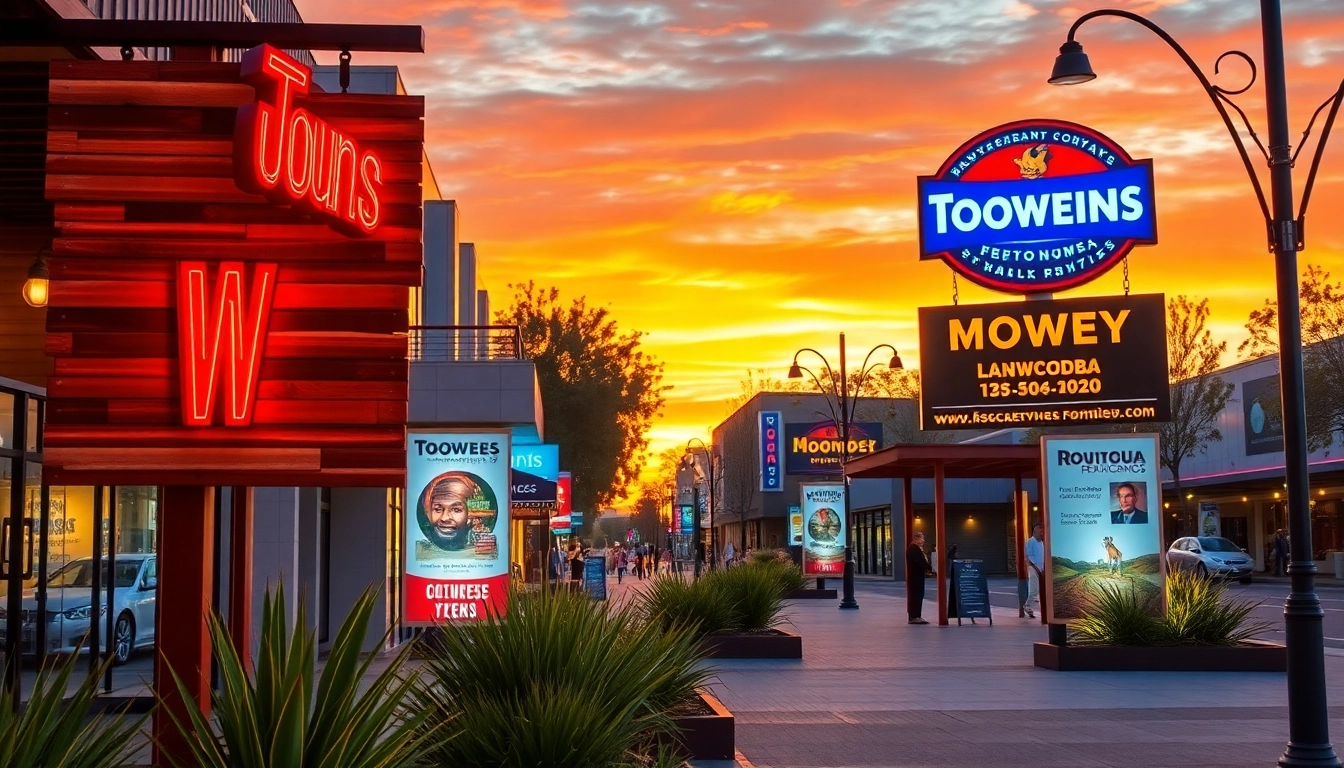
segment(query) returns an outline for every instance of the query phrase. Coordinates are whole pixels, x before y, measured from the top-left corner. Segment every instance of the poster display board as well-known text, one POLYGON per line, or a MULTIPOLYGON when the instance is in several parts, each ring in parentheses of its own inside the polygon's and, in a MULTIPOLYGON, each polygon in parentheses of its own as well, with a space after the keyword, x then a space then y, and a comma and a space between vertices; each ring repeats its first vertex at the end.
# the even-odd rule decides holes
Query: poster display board
POLYGON ((802 497, 801 514, 803 521, 803 531, 802 538, 804 575, 821 577, 836 576, 843 573, 847 522, 844 518, 844 487, 842 483, 803 483, 800 487, 802 497))
POLYGON ((765 492, 782 492, 784 476, 782 464, 783 445, 782 414, 777 411, 762 411, 759 415, 760 469, 760 491, 765 492))
POLYGON ((1165 560, 1162 542, 1161 483, 1157 434, 1124 434, 1097 436, 1048 436, 1041 438, 1046 569, 1044 590, 1050 623, 1064 624, 1082 617, 1100 594, 1109 589, 1133 595, 1156 615, 1165 614, 1165 560))
POLYGON ((407 501, 404 548, 404 625, 429 626, 446 622, 472 621, 505 612, 509 583, 509 526, 510 435, 508 431, 416 431, 409 432, 407 455, 407 501))
POLYGON ((1250 456, 1284 452, 1284 440, 1281 403, 1278 375, 1273 375, 1245 381, 1241 384, 1244 426, 1244 447, 1246 455, 1250 456))
POLYGON ((799 505, 790 505, 788 509, 789 513, 790 535, 790 545, 799 546, 803 544, 803 519, 801 509, 799 505))
POLYGON ((679 511, 678 518, 680 522, 680 532, 684 534, 689 534, 693 532, 694 528, 694 509, 693 505, 679 505, 679 511))
MULTIPOLYGON (((845 445, 834 422, 824 421, 811 423, 789 423, 784 425, 785 435, 785 466, 787 474, 802 475, 837 475, 841 473, 845 450, 845 445)), ((848 455, 851 459, 869 454, 882 448, 882 424, 878 422, 851 423, 849 432, 848 455)))
POLYGON ((591 550, 584 560, 583 581, 583 588, 593 600, 607 600, 605 565, 606 561, 606 550, 591 550))
POLYGON ((978 559, 969 560, 952 560, 951 565, 951 586, 948 618, 957 618, 959 626, 962 619, 988 618, 993 624, 990 608, 988 585, 983 561, 978 559))
POLYGON ((1199 536, 1222 537, 1220 513, 1218 504, 1214 502, 1199 502, 1199 536))
POLYGON ((1164 297, 1161 293, 999 304, 920 307, 921 423, 923 429, 993 429, 1020 426, 1055 426, 1162 421, 1170 418, 1164 297))

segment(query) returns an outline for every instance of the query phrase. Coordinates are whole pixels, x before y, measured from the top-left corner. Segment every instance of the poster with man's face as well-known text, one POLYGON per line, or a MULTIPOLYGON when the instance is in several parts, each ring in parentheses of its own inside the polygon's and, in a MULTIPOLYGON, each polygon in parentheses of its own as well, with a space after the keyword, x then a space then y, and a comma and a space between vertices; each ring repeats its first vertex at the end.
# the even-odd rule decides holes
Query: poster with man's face
POLYGON ((405 543, 402 551, 405 562, 404 622, 410 626, 425 626, 446 622, 479 620, 490 613, 502 613, 506 607, 509 578, 509 537, 510 448, 508 432, 412 432, 408 434, 405 543))
POLYGON ((1156 434, 1136 434, 1089 437, 1046 436, 1041 442, 1044 477, 1042 497, 1045 513, 1046 582, 1044 586, 1050 623, 1066 623, 1086 616, 1099 598, 1111 590, 1131 595, 1157 616, 1165 611, 1165 564, 1162 543, 1160 499, 1160 463, 1156 434))
POLYGON ((843 574, 845 544, 844 487, 841 483, 805 483, 800 485, 802 500, 800 513, 802 525, 803 567, 805 576, 834 576, 843 574))

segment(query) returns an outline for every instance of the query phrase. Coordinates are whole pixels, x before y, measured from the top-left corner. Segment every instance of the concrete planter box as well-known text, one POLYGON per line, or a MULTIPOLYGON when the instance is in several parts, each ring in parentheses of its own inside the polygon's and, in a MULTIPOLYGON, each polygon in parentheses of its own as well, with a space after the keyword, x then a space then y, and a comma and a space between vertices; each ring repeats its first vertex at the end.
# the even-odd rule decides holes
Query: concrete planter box
POLYGON ((733 760, 735 755, 735 717, 722 704, 719 700, 705 689, 700 689, 699 693, 704 702, 714 713, 673 718, 679 733, 676 742, 690 760, 733 760))
POLYGON ((1286 672, 1286 648, 1282 645, 1258 641, 1250 641, 1244 645, 1223 647, 1213 646, 1178 646, 1156 647, 1124 646, 1061 646, 1043 642, 1034 643, 1033 653, 1035 666, 1060 671, 1215 671, 1286 672))
POLYGON ((778 630, 773 630, 769 633, 721 635, 710 636, 701 641, 701 648, 709 658, 760 659, 802 659, 802 636, 778 630))
POLYGON ((787 600, 814 599, 838 599, 838 591, 835 589, 829 589, 803 588, 787 593, 783 598, 787 600))

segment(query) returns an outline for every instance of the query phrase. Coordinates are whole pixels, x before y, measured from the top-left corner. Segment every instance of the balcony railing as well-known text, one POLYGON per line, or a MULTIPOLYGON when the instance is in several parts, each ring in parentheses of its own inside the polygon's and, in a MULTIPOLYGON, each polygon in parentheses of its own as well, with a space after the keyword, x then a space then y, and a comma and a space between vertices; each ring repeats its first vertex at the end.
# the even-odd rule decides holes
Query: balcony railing
POLYGON ((515 325, 455 325, 451 326, 411 326, 409 335, 408 358, 414 361, 472 361, 495 360, 522 360, 523 356, 519 327, 515 325))

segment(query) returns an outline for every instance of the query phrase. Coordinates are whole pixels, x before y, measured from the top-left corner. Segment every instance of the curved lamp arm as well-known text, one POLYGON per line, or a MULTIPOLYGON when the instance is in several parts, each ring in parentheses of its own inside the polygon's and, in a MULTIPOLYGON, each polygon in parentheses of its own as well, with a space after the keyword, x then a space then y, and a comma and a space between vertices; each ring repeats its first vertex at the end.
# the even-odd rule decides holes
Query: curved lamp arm
POLYGON ((899 353, 893 345, 883 343, 878 345, 870 350, 863 360, 858 377, 853 389, 853 397, 856 404, 861 394, 863 386, 867 381, 870 373, 881 365, 880 362, 869 363, 871 357, 880 350, 886 349, 890 350, 894 358, 899 358, 899 353))
MULTIPOLYGON (((1228 90, 1212 84, 1196 63, 1180 44, 1163 29, 1142 16, 1128 11, 1113 9, 1101 9, 1084 14, 1075 21, 1068 32, 1068 42, 1075 42, 1076 33, 1083 24, 1094 18, 1106 16, 1122 18, 1135 22, 1152 32, 1169 45, 1180 57, 1201 83, 1232 137, 1250 179, 1266 222, 1272 222, 1272 216, 1261 184, 1240 134, 1230 117, 1223 102, 1233 103, 1227 97, 1243 93, 1254 84, 1257 74, 1256 64, 1250 56, 1240 51, 1230 51, 1221 55, 1215 64, 1214 73, 1218 74, 1220 62, 1228 56, 1234 56, 1247 62, 1251 68, 1251 80, 1242 89, 1228 90)), ((1244 114, 1237 105, 1231 104, 1241 116, 1256 144, 1260 143, 1244 114)), ((1272 164, 1277 161, 1266 154, 1272 164)), ((1271 232, 1271 247, 1274 242, 1271 232)), ((1290 161, 1285 157, 1284 162, 1290 161)))
POLYGON ((828 409, 831 413, 831 419, 839 430, 841 420, 836 412, 837 402, 837 391, 836 378, 825 357, 811 349, 804 349, 796 353, 793 365, 798 367, 800 371, 806 372, 812 378, 819 392, 824 396, 828 409), (830 378, 832 385, 829 391, 820 381, 816 374, 808 368, 798 364, 798 356, 804 352, 811 352, 821 360, 830 378))

